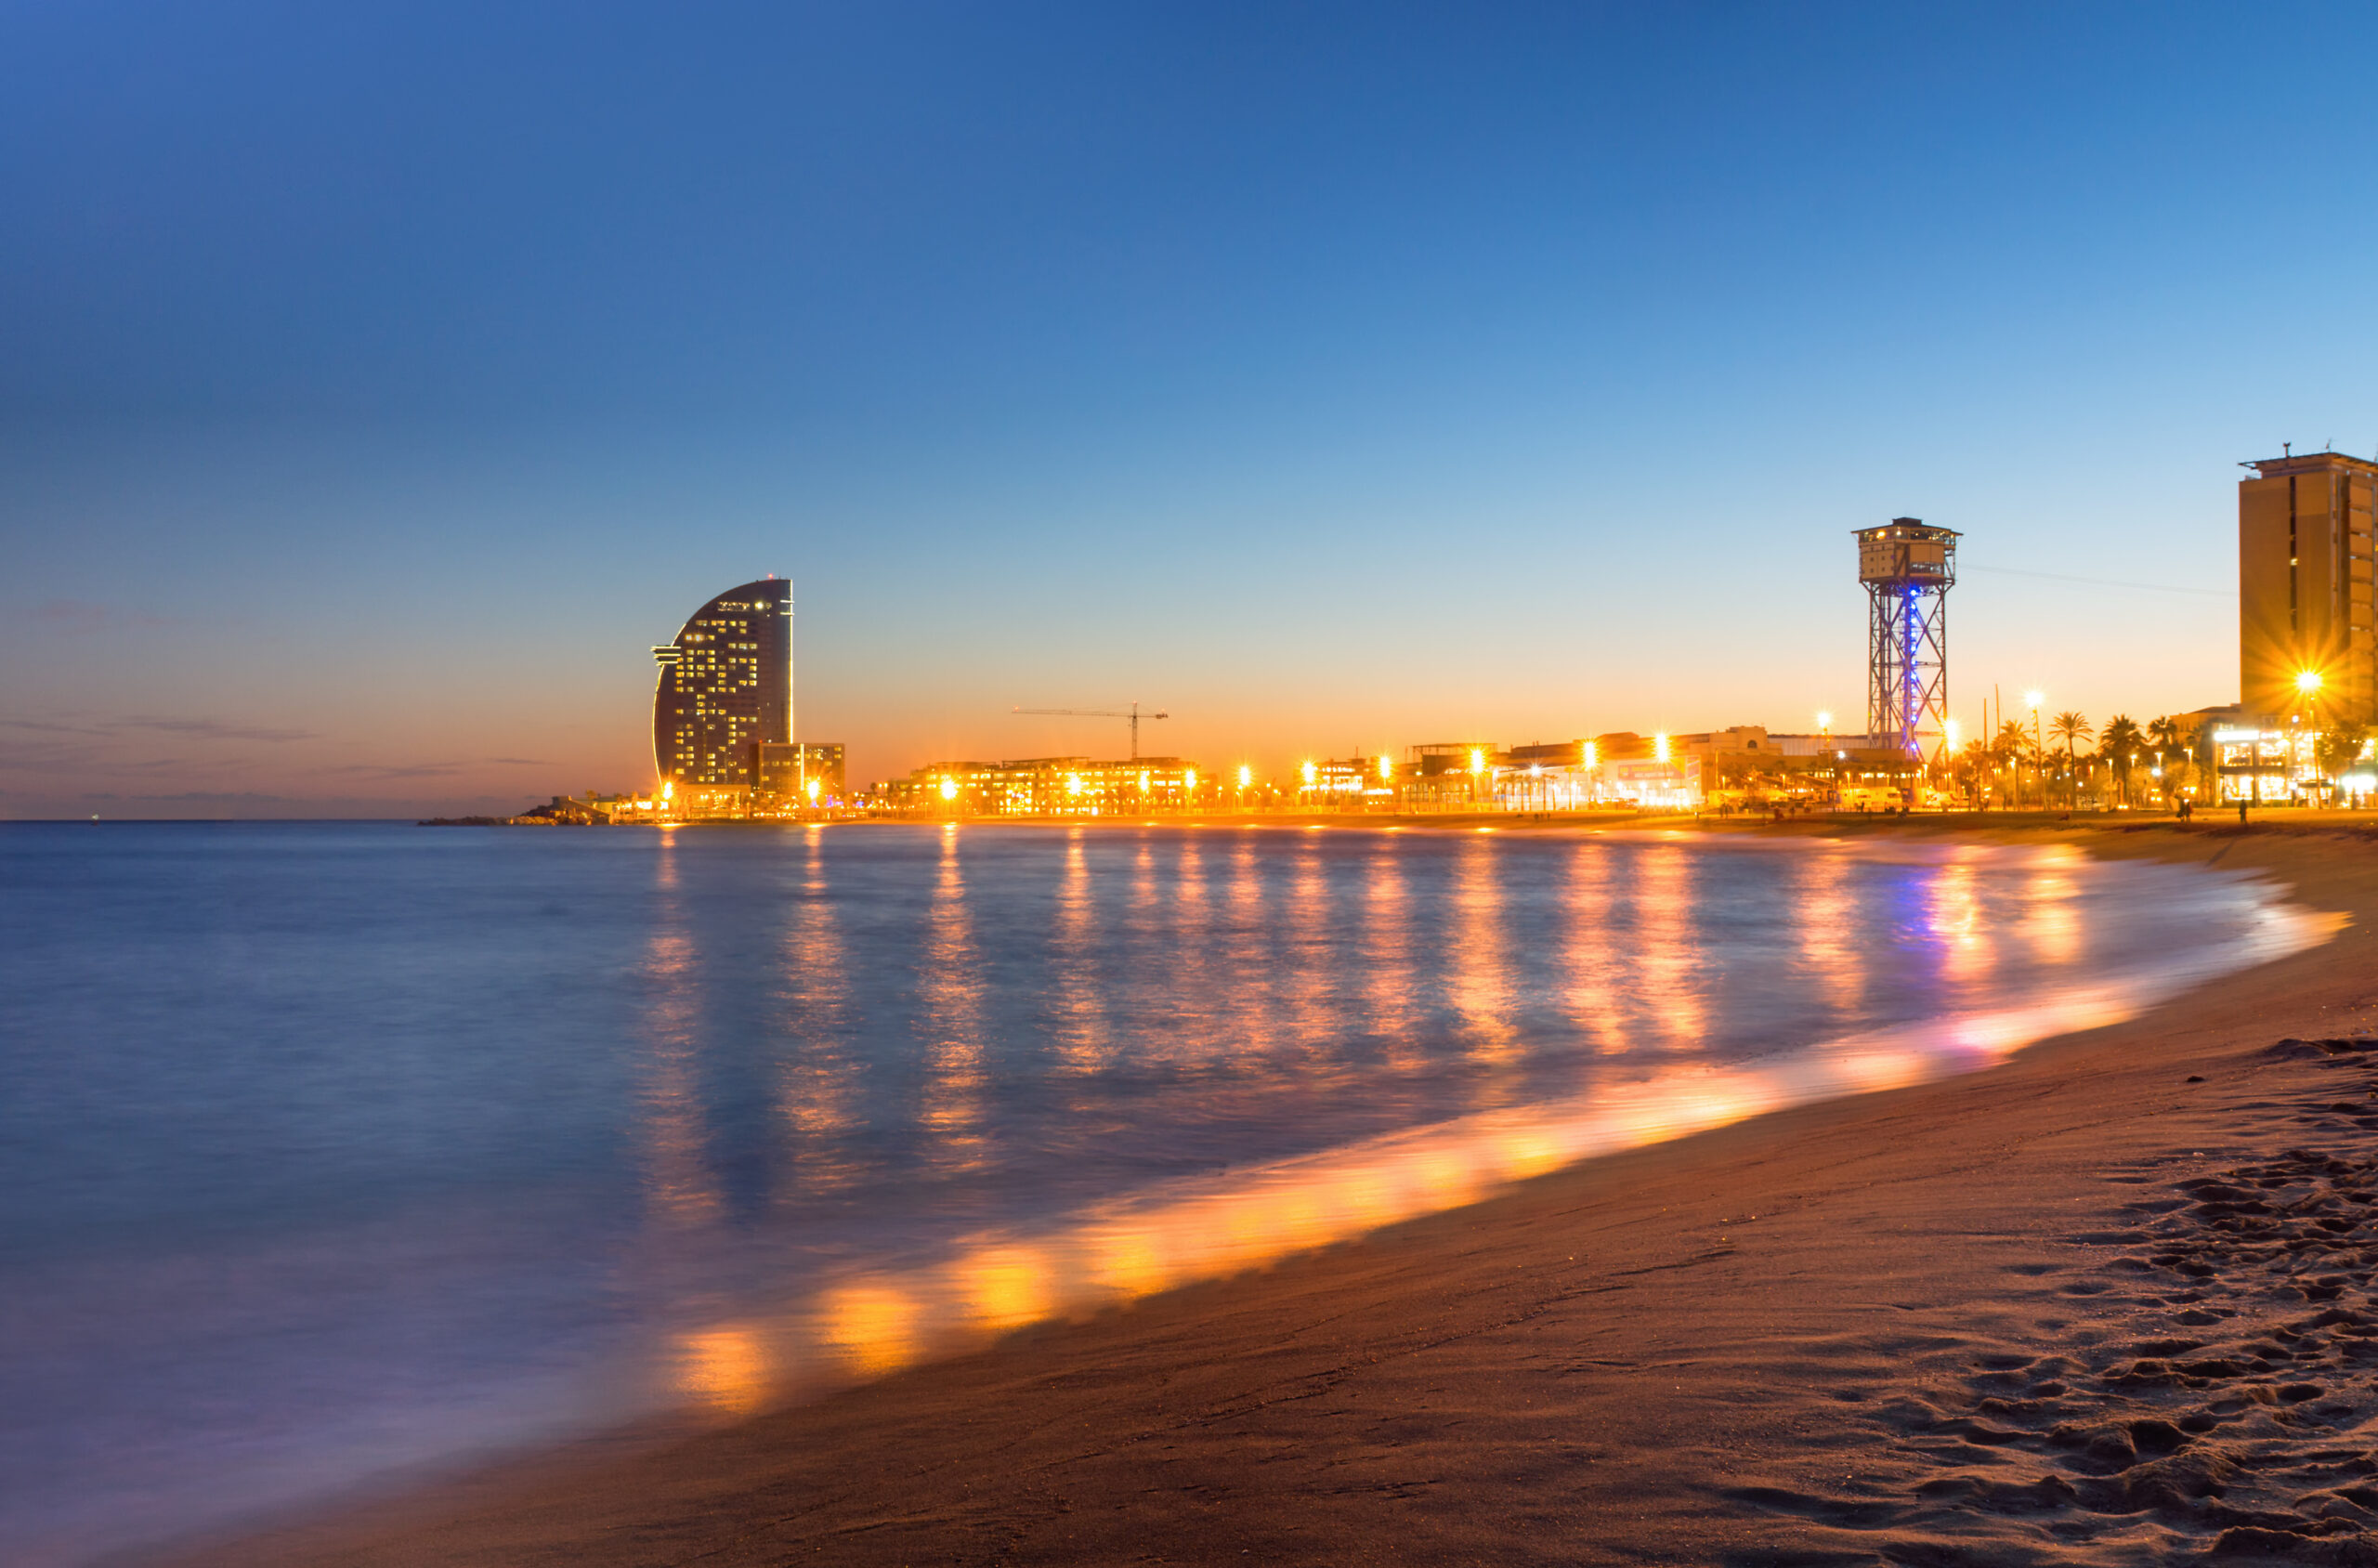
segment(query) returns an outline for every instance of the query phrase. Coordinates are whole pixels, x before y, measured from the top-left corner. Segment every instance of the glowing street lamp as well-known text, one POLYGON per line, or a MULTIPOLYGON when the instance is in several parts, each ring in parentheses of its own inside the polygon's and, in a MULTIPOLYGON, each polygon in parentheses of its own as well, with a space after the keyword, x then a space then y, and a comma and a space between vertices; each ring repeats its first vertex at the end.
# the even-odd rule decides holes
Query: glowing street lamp
POLYGON ((1581 742, 1581 766, 1588 770, 1598 766, 1598 749, 1595 741, 1589 739, 1581 742))
POLYGON ((1309 791, 1315 787, 1317 777, 1317 765, 1309 760, 1301 765, 1301 774, 1305 789, 1309 791))
POLYGON ((1251 787, 1252 777, 1250 766, 1242 764, 1237 771, 1238 790, 1245 791, 1251 787))
POLYGON ((1830 712, 1820 711, 1815 715, 1821 735, 1829 735, 1833 715, 1830 712))
POLYGON ((1664 731, 1654 736, 1654 755, 1656 761, 1664 764, 1671 761, 1671 738, 1664 731))
POLYGON ((1392 779, 1393 764, 1390 757, 1383 753, 1378 759, 1378 775, 1383 783, 1392 779))
POLYGON ((958 792, 956 779, 946 775, 940 781, 940 795, 945 802, 955 801, 958 792))
POLYGON ((2025 693, 2025 702, 2032 714, 2034 725, 2034 765, 2040 788, 2042 809, 2047 805, 2045 768, 2045 745, 2040 715, 2045 702, 2044 693, 2034 690, 2025 693))
POLYGON ((2307 696, 2317 692, 2322 685, 2322 677, 2319 671, 2306 669, 2299 673, 2295 678, 2295 686, 2300 694, 2307 696))
POLYGON ((1474 775, 1483 774, 1485 770, 1484 751, 1480 748, 1472 748, 1470 756, 1470 771, 1474 775))
POLYGON ((805 781, 804 790, 810 804, 814 807, 817 803, 820 793, 820 781, 813 778, 805 781))

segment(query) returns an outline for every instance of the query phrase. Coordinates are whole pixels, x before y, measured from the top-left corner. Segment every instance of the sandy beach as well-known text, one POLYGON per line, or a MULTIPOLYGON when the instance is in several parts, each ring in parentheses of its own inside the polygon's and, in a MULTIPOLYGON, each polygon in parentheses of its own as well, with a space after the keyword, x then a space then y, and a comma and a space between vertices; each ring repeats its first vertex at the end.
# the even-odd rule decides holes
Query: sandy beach
POLYGON ((2352 1045, 2378 1011, 2378 838, 2345 826, 2157 825, 2002 830, 2003 837, 2264 873, 2350 923, 2328 945, 2215 985, 2121 1026, 2052 1040, 1978 1075, 1798 1108, 1556 1171, 1494 1197, 1233 1278, 1182 1288, 712 1431, 619 1434, 147 1560, 190 1564, 607 1564, 1290 1562, 1835 1563, 2280 1561, 2378 1563, 2377 1319, 2369 1283, 2378 1247, 2378 1053, 2352 1045))

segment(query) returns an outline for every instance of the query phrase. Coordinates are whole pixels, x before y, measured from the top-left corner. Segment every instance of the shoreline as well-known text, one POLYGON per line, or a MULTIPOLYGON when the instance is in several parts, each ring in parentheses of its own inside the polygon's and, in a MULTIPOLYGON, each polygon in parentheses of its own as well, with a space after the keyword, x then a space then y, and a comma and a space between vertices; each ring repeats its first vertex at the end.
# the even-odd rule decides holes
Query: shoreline
MULTIPOLYGON (((586 1441, 396 1496, 333 1505, 237 1540, 137 1558, 187 1562, 774 1562, 821 1552, 830 1561, 1352 1560, 1692 1561, 1787 1550, 1878 1561, 1877 1509, 1956 1510, 1872 1413, 1914 1403, 1940 1415, 1956 1402, 1922 1380, 1998 1375, 1966 1364, 2102 1343, 2090 1312, 2113 1290, 2088 1252, 2140 1187, 2264 1155, 2272 1093, 2332 1070, 2336 1056, 2263 1057, 2280 1035, 2345 1036, 2374 1015, 2378 868, 2366 834, 2305 825, 1935 826, 1916 817, 1847 834, 1839 818, 1722 828, 1719 831, 2081 844, 2094 854, 2259 869, 2293 885, 2293 902, 2354 917, 2334 942, 2190 991, 2122 1025, 2047 1040, 1985 1072, 1802 1105, 1539 1175, 1496 1196, 1077 1322, 1038 1325, 982 1350, 691 1437, 647 1431, 586 1441)), ((2045 1524, 1993 1504, 1907 1527, 1971 1535, 1979 1519, 2018 1518, 2028 1543, 2045 1524)))

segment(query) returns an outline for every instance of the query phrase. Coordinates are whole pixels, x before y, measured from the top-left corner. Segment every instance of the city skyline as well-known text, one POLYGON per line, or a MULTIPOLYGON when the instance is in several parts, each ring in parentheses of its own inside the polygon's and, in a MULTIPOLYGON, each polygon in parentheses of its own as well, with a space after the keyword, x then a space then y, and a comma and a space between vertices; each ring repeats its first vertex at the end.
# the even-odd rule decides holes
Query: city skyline
MULTIPOLYGON (((566 30, 528 9, 342 15, 126 7, 0 21, 0 184, 17 216, 0 266, 0 521, 14 567, 0 593, 0 816, 410 816, 517 808, 559 791, 649 784, 650 647, 717 588, 772 570, 800 582, 801 736, 844 742, 855 785, 944 758, 1122 753, 1121 725, 1017 716, 1014 707, 1163 706, 1166 752, 1265 770, 1458 735, 1516 745, 1618 730, 1795 729, 1863 710, 1865 611, 1849 531, 1908 515, 1963 534, 1950 710, 1974 734, 1985 695, 2146 719, 2239 700, 2236 465, 2283 449, 2371 451, 2378 418, 2353 371, 2367 327, 2324 318, 2317 356, 2288 320, 2352 288, 2365 238, 2356 96, 2312 83, 2276 116, 2234 68, 2269 24, 2208 9, 1910 19, 1886 10, 1431 13, 713 11, 696 21, 597 8, 566 30), (2267 243, 2294 170, 2324 190, 2319 244, 2267 243)), ((2347 51, 2378 23, 2317 7, 2296 16, 2347 51)))

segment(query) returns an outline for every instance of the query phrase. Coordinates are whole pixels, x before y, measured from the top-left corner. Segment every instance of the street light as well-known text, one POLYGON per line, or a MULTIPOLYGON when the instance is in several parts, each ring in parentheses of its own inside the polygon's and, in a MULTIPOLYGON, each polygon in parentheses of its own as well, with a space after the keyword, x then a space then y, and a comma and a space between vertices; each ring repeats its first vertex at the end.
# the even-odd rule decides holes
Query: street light
POLYGON ((2294 679, 2298 693, 2308 695, 2318 691, 2322 684, 2322 675, 2317 671, 2308 669, 2299 673, 2294 679))
POLYGON ((2047 804, 2045 782, 2045 753, 2044 732, 2041 726, 2041 714, 2045 699, 2043 693, 2035 690, 2025 693, 2025 701, 2033 720, 2034 727, 2034 766, 2042 795, 2041 804, 2044 811, 2047 804))

